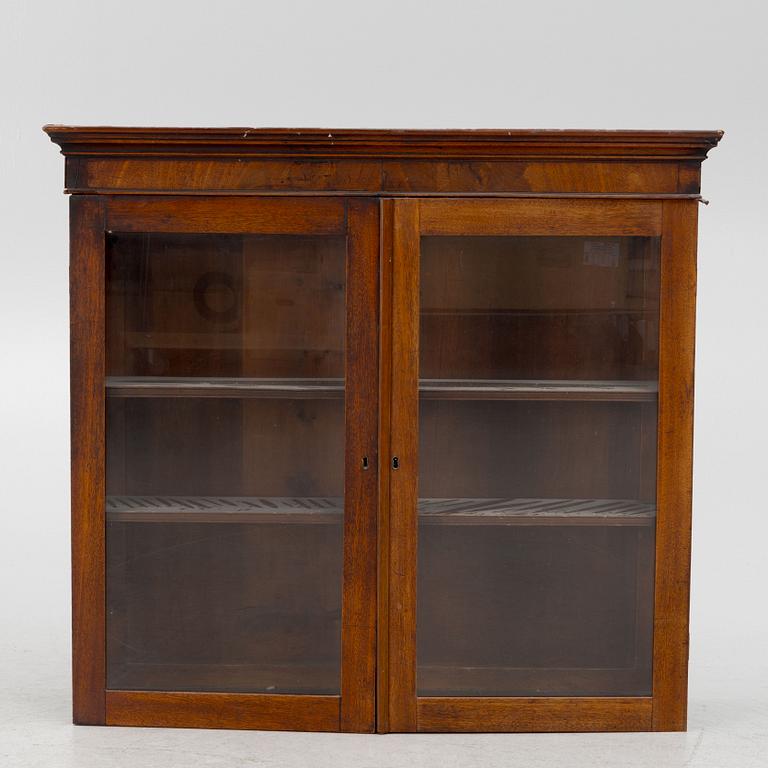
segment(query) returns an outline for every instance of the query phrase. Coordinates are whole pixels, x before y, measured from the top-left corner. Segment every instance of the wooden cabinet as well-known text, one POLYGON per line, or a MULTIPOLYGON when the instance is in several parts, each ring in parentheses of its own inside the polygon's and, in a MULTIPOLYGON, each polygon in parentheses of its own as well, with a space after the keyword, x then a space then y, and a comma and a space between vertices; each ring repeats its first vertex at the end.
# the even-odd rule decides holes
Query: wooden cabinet
POLYGON ((66 157, 66 187, 71 196, 73 656, 74 718, 78 723, 345 731, 502 731, 683 730, 686 721, 696 223, 701 162, 720 137, 718 132, 485 131, 330 131, 78 128, 47 126, 66 157))

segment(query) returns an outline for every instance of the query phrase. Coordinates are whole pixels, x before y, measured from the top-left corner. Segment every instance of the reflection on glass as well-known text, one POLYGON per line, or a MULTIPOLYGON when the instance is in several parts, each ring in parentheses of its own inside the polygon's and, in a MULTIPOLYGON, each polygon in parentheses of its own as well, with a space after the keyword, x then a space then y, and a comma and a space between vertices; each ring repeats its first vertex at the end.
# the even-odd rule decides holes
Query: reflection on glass
POLYGON ((646 695, 650 693, 655 512, 656 410, 658 383, 658 239, 634 237, 425 237, 421 240, 419 531, 417 645, 417 689, 420 696, 646 695))
POLYGON ((332 237, 114 234, 107 241, 107 676, 110 689, 219 691, 329 694, 339 693, 344 441, 345 239, 332 237))

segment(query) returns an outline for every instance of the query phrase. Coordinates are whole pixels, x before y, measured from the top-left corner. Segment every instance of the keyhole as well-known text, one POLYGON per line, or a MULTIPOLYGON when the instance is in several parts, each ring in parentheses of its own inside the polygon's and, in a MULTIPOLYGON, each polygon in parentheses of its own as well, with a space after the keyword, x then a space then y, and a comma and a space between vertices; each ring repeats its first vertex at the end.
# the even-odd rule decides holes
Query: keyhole
POLYGON ((369 461, 367 456, 362 457, 362 466, 363 470, 368 470, 369 466, 369 461))
POLYGON ((392 460, 392 465, 393 469, 398 469, 399 467, 399 458, 395 456, 392 460))

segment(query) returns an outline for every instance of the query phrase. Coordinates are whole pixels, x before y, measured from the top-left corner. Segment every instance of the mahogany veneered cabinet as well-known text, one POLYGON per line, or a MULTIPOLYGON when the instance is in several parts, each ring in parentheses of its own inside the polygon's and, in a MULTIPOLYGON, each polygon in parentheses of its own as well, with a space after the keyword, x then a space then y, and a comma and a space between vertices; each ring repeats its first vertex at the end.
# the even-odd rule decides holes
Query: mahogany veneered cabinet
POLYGON ((496 731, 681 730, 686 727, 696 233, 701 163, 720 132, 604 131, 411 131, 83 128, 47 126, 66 158, 66 189, 71 195, 72 485, 74 718, 77 723, 347 731, 496 731))

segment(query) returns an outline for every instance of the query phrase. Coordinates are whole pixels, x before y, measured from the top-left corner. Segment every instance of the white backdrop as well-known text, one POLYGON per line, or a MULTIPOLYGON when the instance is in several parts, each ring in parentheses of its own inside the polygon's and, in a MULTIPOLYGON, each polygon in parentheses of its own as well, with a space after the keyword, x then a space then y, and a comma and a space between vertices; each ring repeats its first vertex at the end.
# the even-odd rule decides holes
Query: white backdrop
POLYGON ((551 765, 567 754, 569 764, 593 765, 598 754, 617 765, 768 765, 768 619, 766 615, 768 508, 765 492, 768 352, 765 290, 768 274, 765 234, 768 176, 766 144, 767 15, 761 2, 552 0, 546 3, 472 2, 342 2, 123 1, 67 2, 4 0, 0 9, 0 676, 0 765, 143 765, 144 748, 170 764, 188 764, 194 752, 203 765, 339 764, 394 765, 403 763, 551 765), (63 160, 39 128, 46 122, 77 124, 227 126, 601 128, 726 129, 726 137, 703 166, 703 193, 713 204, 700 210, 690 730, 689 735, 389 737, 380 739, 71 728, 69 721, 69 575, 67 202, 62 194, 63 160))

